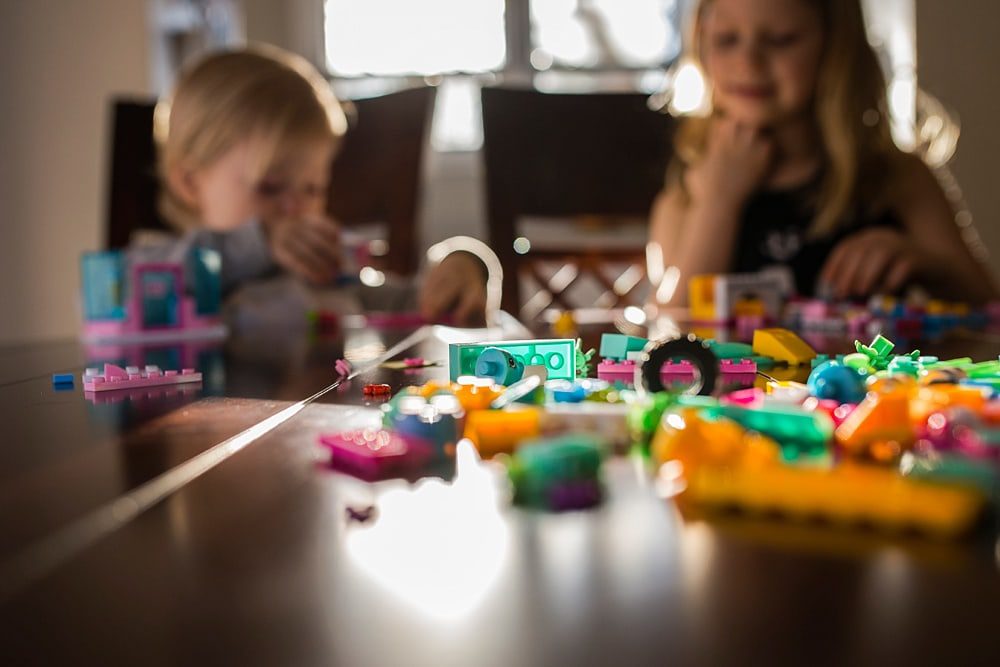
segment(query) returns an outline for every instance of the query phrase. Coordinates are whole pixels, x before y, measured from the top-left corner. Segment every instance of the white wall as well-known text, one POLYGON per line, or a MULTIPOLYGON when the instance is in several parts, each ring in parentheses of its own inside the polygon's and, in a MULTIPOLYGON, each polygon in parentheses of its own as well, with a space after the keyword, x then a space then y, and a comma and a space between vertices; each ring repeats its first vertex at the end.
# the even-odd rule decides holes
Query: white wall
POLYGON ((995 30, 1000 23, 1000 4, 993 0, 963 0, 959 2, 943 2, 939 0, 917 0, 917 49, 920 86, 940 99, 949 108, 957 112, 961 122, 961 134, 952 168, 962 189, 976 225, 991 253, 994 272, 1000 274, 1000 180, 998 166, 1000 159, 1000 86, 995 69, 1000 62, 1000 43, 995 30))
POLYGON ((145 93, 148 85, 146 3, 141 0, 0 0, 0 343, 74 336, 77 331, 78 256, 83 249, 98 249, 103 241, 108 144, 108 99, 114 93, 145 93))

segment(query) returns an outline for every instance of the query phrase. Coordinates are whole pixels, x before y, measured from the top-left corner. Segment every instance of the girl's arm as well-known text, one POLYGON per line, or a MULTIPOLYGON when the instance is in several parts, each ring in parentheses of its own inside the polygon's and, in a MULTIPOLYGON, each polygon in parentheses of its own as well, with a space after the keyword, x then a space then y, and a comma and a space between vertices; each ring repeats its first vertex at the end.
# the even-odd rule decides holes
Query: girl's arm
MULTIPOLYGON (((683 188, 677 180, 656 199, 651 216, 650 240, 657 245, 663 259, 664 283, 684 287, 692 276, 705 273, 724 273, 729 271, 743 207, 755 189, 759 187, 772 162, 773 144, 758 129, 742 125, 730 119, 716 118, 711 123, 705 154, 701 160, 683 171, 683 188)), ((663 305, 685 305, 687 291, 654 285, 654 292, 663 305)), ((654 245, 649 251, 656 258, 657 249, 654 245)))
POLYGON ((895 207, 896 212, 914 241, 927 256, 925 263, 916 269, 916 277, 932 291, 951 299, 979 303, 998 298, 997 283, 984 263, 974 257, 969 243, 979 243, 979 236, 971 225, 966 228, 967 242, 955 221, 955 213, 936 177, 922 160, 915 156, 908 155, 904 158, 900 196, 895 207))
MULTIPOLYGON (((952 300, 981 303, 998 298, 997 286, 985 265, 975 258, 954 219, 954 212, 935 176, 918 157, 907 155, 902 158, 898 186, 891 207, 904 226, 904 232, 882 228, 865 230, 848 237, 835 248, 823 269, 821 280, 830 285, 836 297, 867 296, 874 292, 893 293, 909 282, 918 282, 934 295, 952 300)), ((979 240, 973 228, 969 227, 970 240, 979 240)))
MULTIPOLYGON (((650 241, 654 246, 650 251, 655 257, 658 250, 663 260, 663 268, 671 270, 664 279, 675 283, 681 288, 656 295, 665 301, 659 305, 683 306, 687 301, 687 291, 683 287, 692 276, 708 273, 726 273, 730 268, 738 229, 739 207, 717 200, 685 202, 679 185, 674 185, 661 193, 654 202, 650 224, 650 241)), ((654 284, 654 291, 660 286, 654 284)))

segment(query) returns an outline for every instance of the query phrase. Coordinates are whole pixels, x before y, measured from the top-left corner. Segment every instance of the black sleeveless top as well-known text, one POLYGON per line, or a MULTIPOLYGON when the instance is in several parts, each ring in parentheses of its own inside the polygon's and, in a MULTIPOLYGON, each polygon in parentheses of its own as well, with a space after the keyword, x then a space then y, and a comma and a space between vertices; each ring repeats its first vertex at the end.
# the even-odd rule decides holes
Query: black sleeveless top
POLYGON ((827 236, 813 239, 807 235, 813 221, 820 183, 818 176, 804 185, 784 190, 759 190, 744 207, 734 260, 734 270, 739 273, 757 271, 768 266, 785 265, 790 268, 794 276, 798 293, 804 296, 815 296, 817 278, 832 250, 844 238, 862 229, 877 227, 902 228, 901 223, 893 213, 887 210, 877 214, 854 213, 849 223, 827 236))

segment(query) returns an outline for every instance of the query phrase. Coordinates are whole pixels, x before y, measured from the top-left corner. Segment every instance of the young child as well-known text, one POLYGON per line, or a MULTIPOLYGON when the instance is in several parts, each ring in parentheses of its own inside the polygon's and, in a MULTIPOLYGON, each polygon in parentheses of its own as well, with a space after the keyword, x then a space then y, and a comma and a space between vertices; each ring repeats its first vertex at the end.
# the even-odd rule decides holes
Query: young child
MULTIPOLYGON (((976 302, 997 298, 997 291, 985 266, 974 258, 963 238, 975 240, 974 230, 957 228, 954 212, 933 174, 919 158, 896 149, 890 134, 885 82, 876 55, 868 42, 859 0, 704 0, 695 8, 691 56, 703 69, 712 112, 707 117, 684 119, 676 135, 676 158, 668 173, 666 187, 654 205, 651 222, 651 241, 660 247, 669 276, 683 285, 696 274, 755 271, 769 265, 787 265, 794 274, 799 292, 850 299, 891 292, 915 282, 942 298, 976 302)), ((678 305, 686 299, 681 288, 670 302, 678 305)))
MULTIPOLYGON (((160 207, 163 216, 185 235, 168 249, 177 258, 193 245, 215 248, 222 256, 221 278, 224 294, 250 281, 283 271, 315 286, 330 286, 340 272, 343 256, 340 228, 325 214, 330 163, 347 128, 345 115, 328 82, 304 59, 270 46, 210 55, 183 73, 172 96, 158 105, 154 121, 163 191, 160 207)), ((432 268, 427 285, 435 294, 420 298, 426 318, 438 318, 451 313, 460 324, 480 322, 485 302, 483 271, 475 259, 456 253, 432 268)))

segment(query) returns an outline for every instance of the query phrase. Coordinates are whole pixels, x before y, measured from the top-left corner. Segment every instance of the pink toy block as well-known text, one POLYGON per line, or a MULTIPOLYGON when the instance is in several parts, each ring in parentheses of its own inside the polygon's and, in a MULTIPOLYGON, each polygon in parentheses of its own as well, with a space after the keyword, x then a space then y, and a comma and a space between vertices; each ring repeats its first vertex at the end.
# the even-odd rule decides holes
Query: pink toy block
POLYGON ((125 369, 112 364, 105 364, 103 374, 95 368, 88 369, 82 376, 85 391, 107 391, 198 382, 202 381, 202 374, 190 369, 161 371, 157 366, 147 366, 141 371, 136 367, 129 367, 125 369))
POLYGON ((405 477, 426 463, 432 457, 433 451, 430 445, 422 440, 378 428, 369 428, 319 436, 319 443, 329 451, 328 467, 351 474, 366 480, 386 479, 392 477, 405 477))
POLYGON ((634 381, 636 366, 635 362, 630 360, 618 361, 606 359, 597 365, 597 375, 599 379, 611 382, 621 381, 630 383, 634 381))
POLYGON ((722 374, 756 374, 757 370, 757 363, 751 359, 724 359, 720 361, 719 369, 722 374))
POLYGON ((762 404, 765 399, 765 392, 759 388, 748 388, 732 392, 724 396, 720 399, 722 403, 743 406, 754 406, 762 404))

